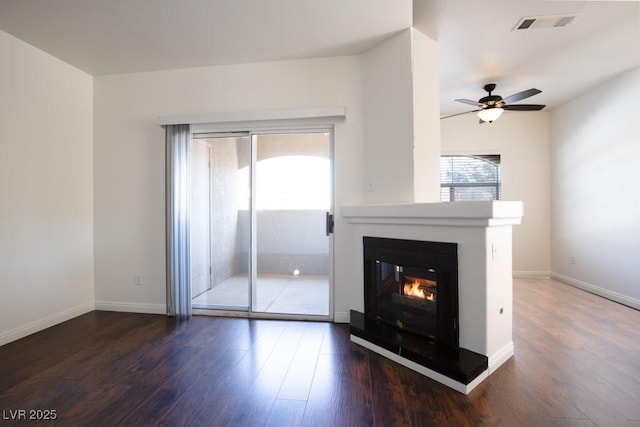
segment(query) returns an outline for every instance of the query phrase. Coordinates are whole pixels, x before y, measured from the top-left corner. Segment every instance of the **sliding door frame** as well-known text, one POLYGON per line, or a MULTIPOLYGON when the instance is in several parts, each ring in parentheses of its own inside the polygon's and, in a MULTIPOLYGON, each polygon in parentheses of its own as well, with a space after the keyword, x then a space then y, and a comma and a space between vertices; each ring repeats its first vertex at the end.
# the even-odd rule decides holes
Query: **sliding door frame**
POLYGON ((328 315, 283 314, 277 313, 257 312, 253 311, 255 290, 257 285, 257 215, 255 206, 256 190, 257 137, 261 135, 282 134, 329 133, 330 171, 330 199, 329 214, 334 215, 335 199, 334 124, 307 125, 282 123, 284 124, 278 125, 222 127, 218 130, 219 126, 215 125, 199 126, 191 132, 194 139, 209 138, 242 137, 249 137, 251 154, 250 165, 250 195, 249 208, 250 216, 249 267, 249 288, 247 306, 247 310, 209 309, 193 309, 193 313, 200 315, 256 318, 273 319, 310 320, 334 321, 334 240, 333 233, 329 233, 329 271, 328 284, 329 300, 328 315))

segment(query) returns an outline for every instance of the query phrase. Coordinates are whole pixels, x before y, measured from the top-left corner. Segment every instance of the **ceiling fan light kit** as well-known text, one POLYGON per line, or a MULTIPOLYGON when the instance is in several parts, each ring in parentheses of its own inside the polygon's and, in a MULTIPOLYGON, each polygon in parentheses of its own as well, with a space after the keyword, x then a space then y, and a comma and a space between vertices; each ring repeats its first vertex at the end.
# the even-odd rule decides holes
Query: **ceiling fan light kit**
POLYGON ((495 107, 479 110, 477 114, 481 121, 492 123, 495 120, 499 118, 502 114, 504 110, 503 108, 495 107))
POLYGON ((441 119, 469 113, 476 112, 480 119, 480 123, 488 122, 491 123, 499 118, 505 110, 518 111, 538 111, 543 109, 546 105, 536 104, 511 104, 541 93, 539 89, 532 88, 503 98, 501 96, 492 94, 496 87, 495 82, 484 85, 483 89, 489 94, 481 98, 477 101, 466 99, 456 99, 455 101, 479 107, 474 110, 442 117, 441 119))

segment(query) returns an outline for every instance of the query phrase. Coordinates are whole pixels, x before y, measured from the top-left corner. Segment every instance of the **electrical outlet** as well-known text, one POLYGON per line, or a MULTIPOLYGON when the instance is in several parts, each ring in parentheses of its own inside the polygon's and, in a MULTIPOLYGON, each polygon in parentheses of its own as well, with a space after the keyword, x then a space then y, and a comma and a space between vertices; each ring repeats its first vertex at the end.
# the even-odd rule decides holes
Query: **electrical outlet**
POLYGON ((142 274, 136 274, 134 277, 134 283, 139 286, 143 284, 142 274))
POLYGON ((577 264, 576 263, 575 257, 571 256, 570 259, 570 263, 573 265, 577 264))

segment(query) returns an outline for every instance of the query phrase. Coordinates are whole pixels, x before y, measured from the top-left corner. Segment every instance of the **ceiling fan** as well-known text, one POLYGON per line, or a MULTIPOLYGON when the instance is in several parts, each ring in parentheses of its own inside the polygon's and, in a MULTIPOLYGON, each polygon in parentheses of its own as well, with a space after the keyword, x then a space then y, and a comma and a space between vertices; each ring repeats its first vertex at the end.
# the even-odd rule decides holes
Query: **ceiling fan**
POLYGON ((447 118, 469 113, 476 112, 479 118, 481 123, 487 122, 491 123, 501 116, 504 110, 517 111, 538 111, 543 109, 546 105, 534 104, 511 104, 541 93, 541 90, 533 88, 502 98, 501 96, 492 94, 496 87, 495 82, 484 85, 483 89, 488 92, 488 95, 481 98, 477 101, 466 99, 456 99, 455 101, 475 106, 480 108, 473 110, 442 117, 441 119, 447 118))

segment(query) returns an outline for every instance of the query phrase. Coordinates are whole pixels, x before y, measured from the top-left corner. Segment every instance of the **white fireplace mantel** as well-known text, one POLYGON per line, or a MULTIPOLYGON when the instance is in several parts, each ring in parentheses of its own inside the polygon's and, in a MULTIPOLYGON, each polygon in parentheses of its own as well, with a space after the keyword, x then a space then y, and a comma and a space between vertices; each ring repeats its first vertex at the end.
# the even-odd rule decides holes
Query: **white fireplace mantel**
POLYGON ((520 224, 523 212, 523 205, 521 201, 479 201, 477 202, 436 203, 392 204, 345 206, 341 211, 343 217, 350 223, 420 225, 485 227, 520 224))
MULTIPOLYGON (((458 243, 458 255, 459 343, 460 347, 488 356, 489 370, 471 386, 464 387, 432 377, 460 391, 467 393, 514 354, 512 335, 513 284, 512 279, 512 226, 520 224, 523 213, 523 204, 519 201, 481 201, 473 202, 364 205, 342 207, 340 214, 349 226, 350 246, 356 256, 355 261, 363 265, 362 250, 362 240, 363 236, 458 243)), ((355 268, 351 283, 364 284, 362 268, 355 268)), ((362 311, 364 303, 363 288, 359 291, 362 298, 353 309, 362 311)))

